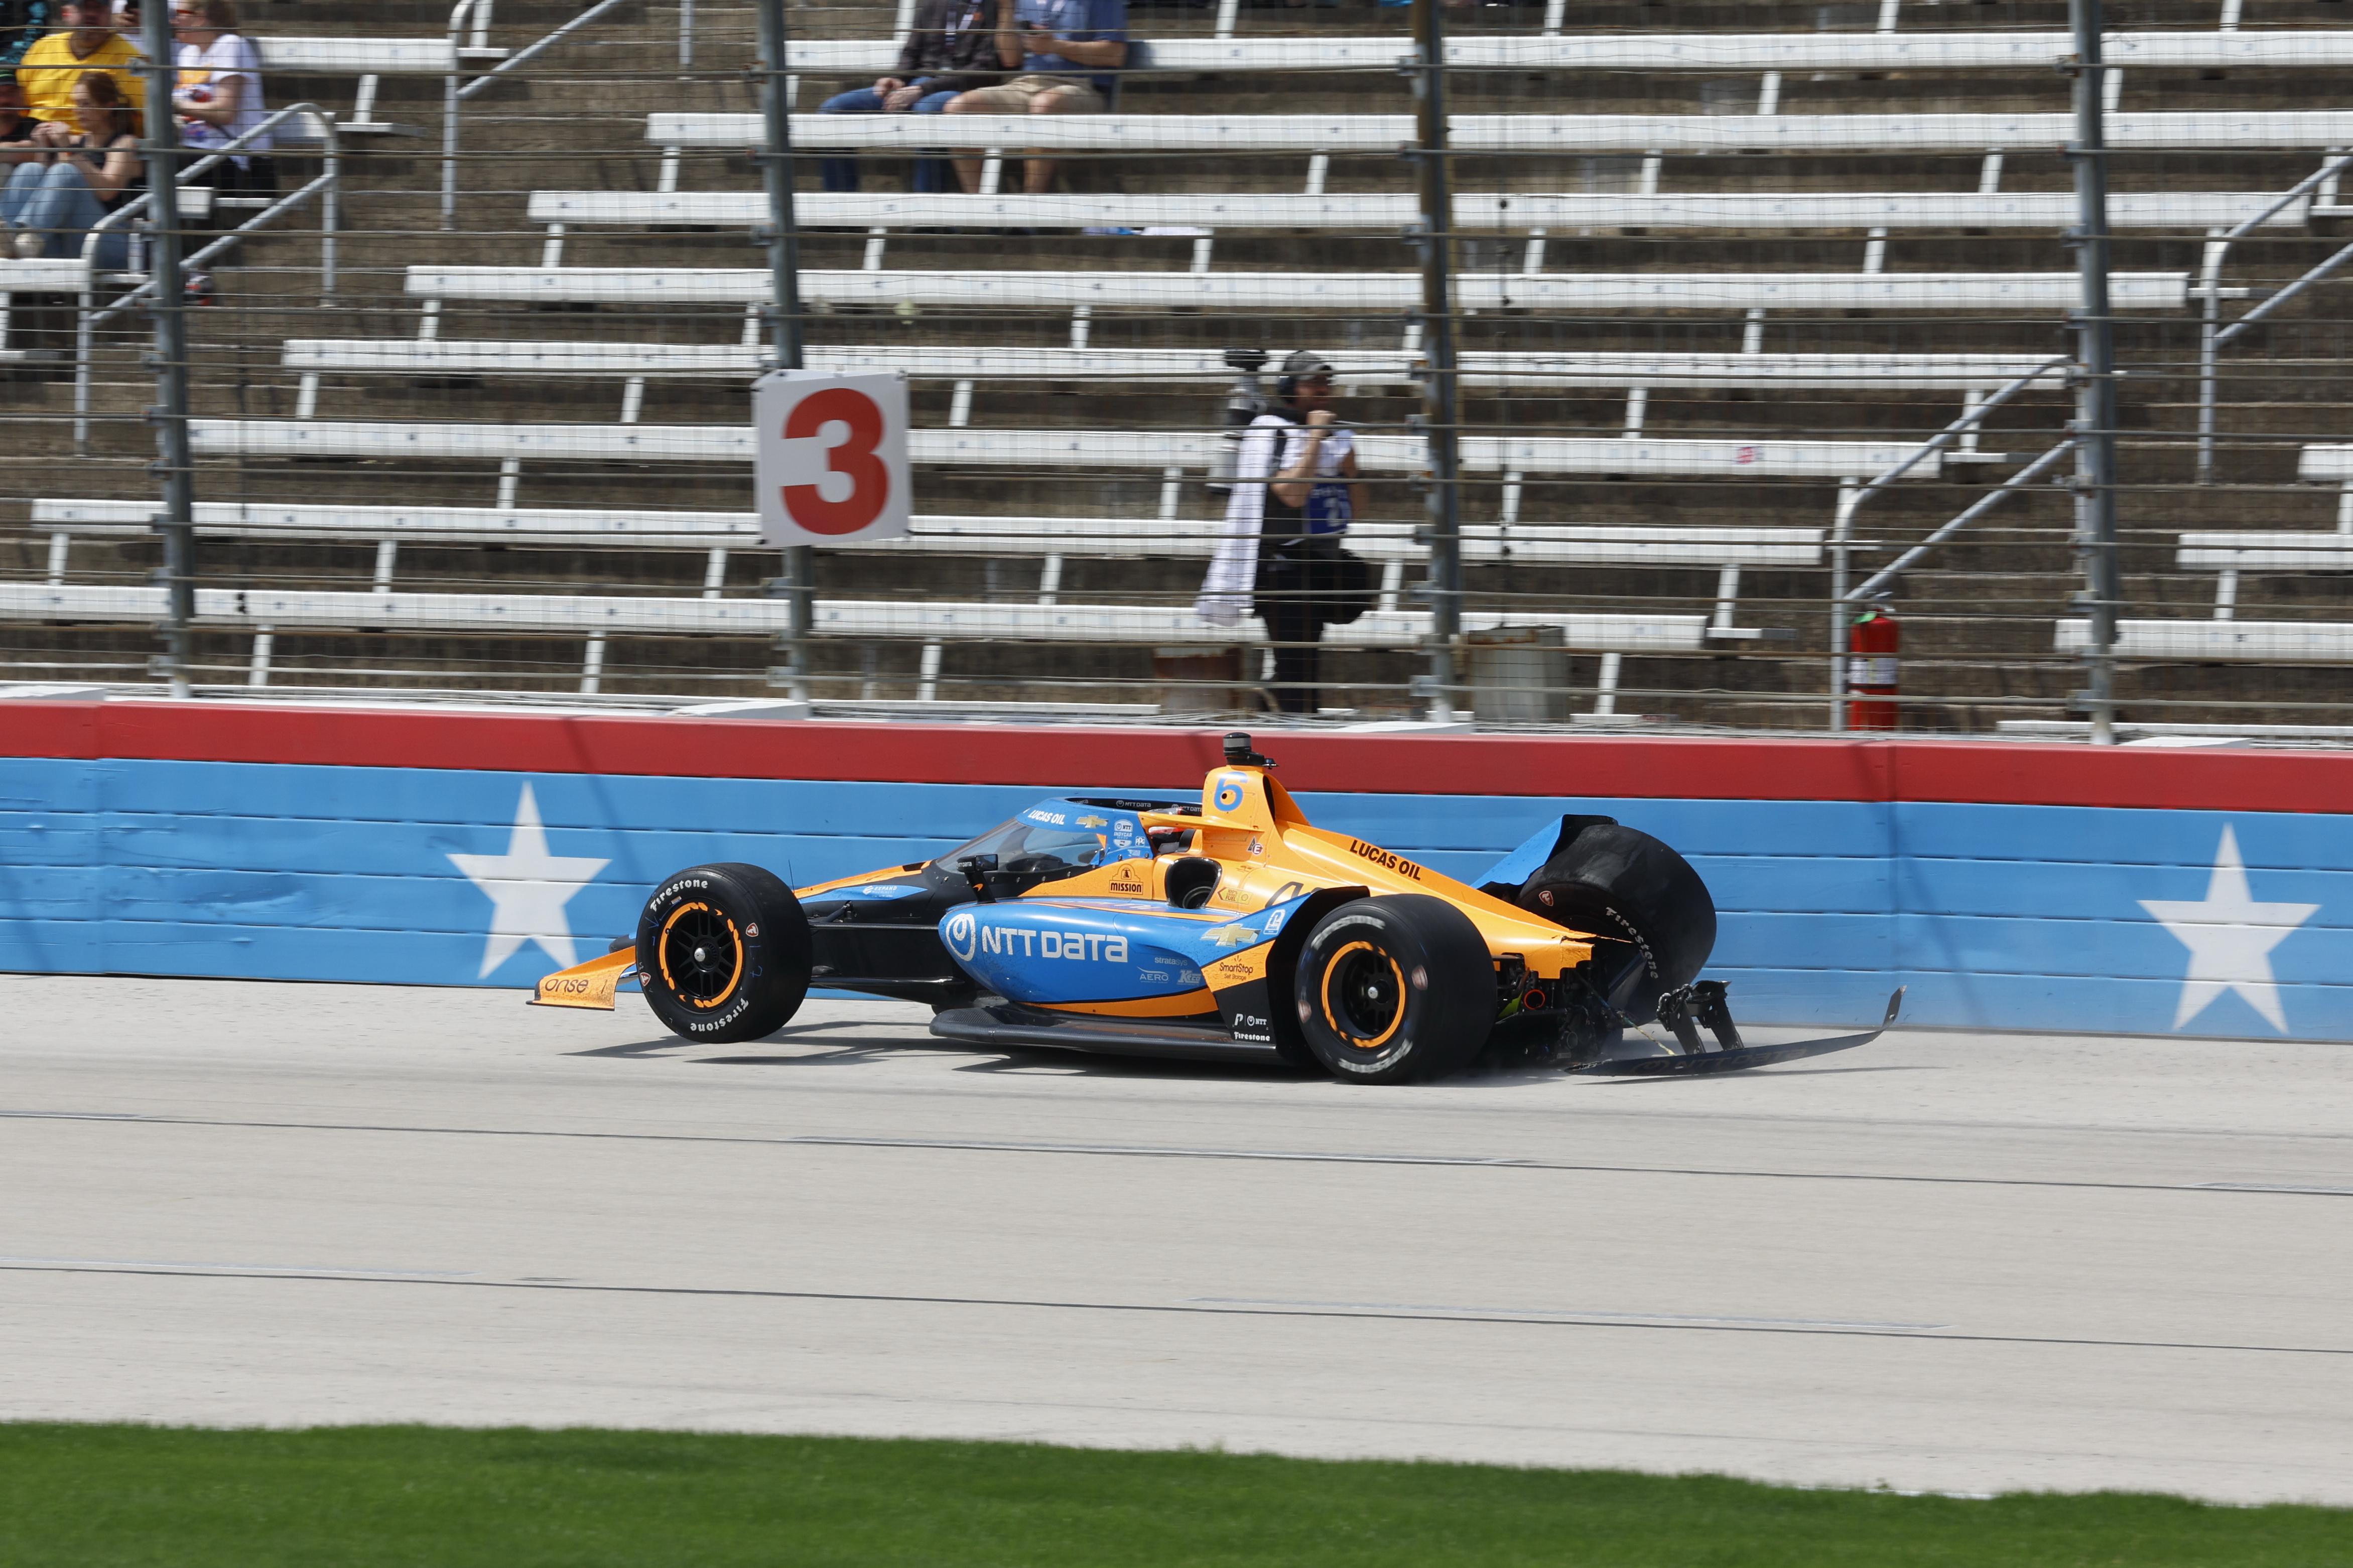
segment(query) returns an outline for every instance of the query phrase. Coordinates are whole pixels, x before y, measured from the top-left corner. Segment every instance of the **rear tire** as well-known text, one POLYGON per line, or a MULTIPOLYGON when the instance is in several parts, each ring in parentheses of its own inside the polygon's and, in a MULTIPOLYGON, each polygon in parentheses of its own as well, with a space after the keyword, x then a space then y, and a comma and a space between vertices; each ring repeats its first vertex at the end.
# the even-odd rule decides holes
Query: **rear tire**
POLYGON ((754 865, 731 863, 694 867, 668 878, 645 904, 638 927, 637 964, 647 1002, 666 1027, 687 1039, 723 1043, 761 1038, 789 1021, 805 997, 812 968, 809 926, 791 889, 771 872, 754 865))
POLYGON ((1317 1061, 1337 1078, 1373 1084, 1439 1078, 1466 1067, 1485 1043, 1498 1009, 1495 971, 1484 940, 1465 913, 1442 900, 1423 894, 1357 900, 1333 910, 1310 932, 1296 961, 1293 989, 1302 1036, 1317 1061))
POLYGON ((1656 996, 1696 979, 1711 952, 1716 931, 1716 911, 1704 881, 1691 864, 1663 841, 1616 823, 1588 826, 1522 886, 1517 900, 1522 909, 1571 929, 1635 945, 1645 963, 1631 999, 1617 1003, 1640 1022, 1653 1016, 1656 996))

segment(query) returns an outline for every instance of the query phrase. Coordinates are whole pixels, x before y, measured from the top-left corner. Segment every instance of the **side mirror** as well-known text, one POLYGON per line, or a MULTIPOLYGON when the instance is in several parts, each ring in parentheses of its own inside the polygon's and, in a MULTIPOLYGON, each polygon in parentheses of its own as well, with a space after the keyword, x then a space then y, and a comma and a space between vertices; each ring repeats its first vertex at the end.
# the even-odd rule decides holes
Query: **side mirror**
POLYGON ((998 868, 999 858, 994 854, 963 857, 956 863, 956 869, 973 889, 978 900, 984 902, 995 902, 995 893, 988 876, 998 868))

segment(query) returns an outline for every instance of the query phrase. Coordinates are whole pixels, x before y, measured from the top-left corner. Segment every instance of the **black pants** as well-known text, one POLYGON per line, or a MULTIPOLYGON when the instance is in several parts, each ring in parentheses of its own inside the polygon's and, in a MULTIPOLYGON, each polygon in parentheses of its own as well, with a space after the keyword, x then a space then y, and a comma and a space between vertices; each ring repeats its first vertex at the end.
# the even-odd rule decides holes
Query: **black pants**
POLYGON ((1317 605, 1277 601, 1260 605, 1272 647, 1276 688, 1273 698, 1277 711, 1312 715, 1320 708, 1320 692, 1316 689, 1320 663, 1319 643, 1324 626, 1317 605))

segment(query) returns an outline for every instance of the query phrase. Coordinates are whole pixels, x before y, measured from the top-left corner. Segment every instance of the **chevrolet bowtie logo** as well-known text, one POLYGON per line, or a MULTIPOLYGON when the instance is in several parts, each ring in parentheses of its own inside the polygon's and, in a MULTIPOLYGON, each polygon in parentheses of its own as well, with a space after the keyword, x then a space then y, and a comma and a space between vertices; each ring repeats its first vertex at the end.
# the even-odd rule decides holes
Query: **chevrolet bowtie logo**
POLYGON ((1208 933, 1211 941, 1220 947, 1230 947, 1248 944, 1258 940, 1260 932, 1249 926, 1230 925, 1215 930, 1208 933))

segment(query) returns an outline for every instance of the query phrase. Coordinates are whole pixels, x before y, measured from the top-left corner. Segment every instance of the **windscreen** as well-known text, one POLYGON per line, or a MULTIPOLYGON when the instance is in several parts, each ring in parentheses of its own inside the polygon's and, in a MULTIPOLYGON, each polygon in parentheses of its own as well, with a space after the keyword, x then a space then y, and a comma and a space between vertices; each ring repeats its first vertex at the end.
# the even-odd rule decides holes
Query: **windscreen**
POLYGON ((952 868, 967 856, 996 855, 998 869, 1018 872, 1088 868, 1102 862, 1107 854, 1104 837, 1093 832, 1071 827, 1044 825, 1015 819, 941 857, 941 863, 952 868))

